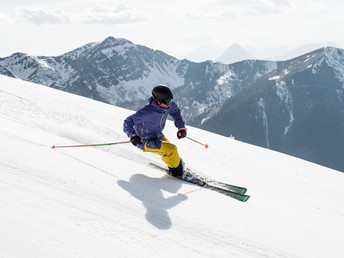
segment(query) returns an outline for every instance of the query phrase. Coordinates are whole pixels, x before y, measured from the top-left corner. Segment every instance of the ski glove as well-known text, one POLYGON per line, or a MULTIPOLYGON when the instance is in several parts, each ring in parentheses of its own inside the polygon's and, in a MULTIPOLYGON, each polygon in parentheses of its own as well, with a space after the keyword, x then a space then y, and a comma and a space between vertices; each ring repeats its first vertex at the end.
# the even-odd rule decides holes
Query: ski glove
POLYGON ((138 136, 139 135, 133 134, 130 139, 130 142, 135 146, 136 146, 141 143, 142 143, 142 139, 138 136))
POLYGON ((178 130, 177 135, 178 139, 181 139, 186 137, 187 133, 186 128, 182 128, 178 130))

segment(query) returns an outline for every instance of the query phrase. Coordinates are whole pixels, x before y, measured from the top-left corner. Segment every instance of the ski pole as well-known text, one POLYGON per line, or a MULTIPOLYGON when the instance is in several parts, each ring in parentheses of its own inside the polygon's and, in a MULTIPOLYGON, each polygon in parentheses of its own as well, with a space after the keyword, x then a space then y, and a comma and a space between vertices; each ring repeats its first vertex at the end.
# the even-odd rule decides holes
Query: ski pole
POLYGON ((130 141, 123 141, 119 142, 107 143, 91 144, 77 145, 61 146, 54 146, 56 145, 51 146, 52 149, 59 148, 64 148, 81 147, 93 147, 106 146, 119 144, 123 144, 130 143, 130 141))
POLYGON ((187 136, 186 137, 186 138, 201 145, 202 145, 207 149, 209 147, 208 144, 204 144, 198 141, 187 136))

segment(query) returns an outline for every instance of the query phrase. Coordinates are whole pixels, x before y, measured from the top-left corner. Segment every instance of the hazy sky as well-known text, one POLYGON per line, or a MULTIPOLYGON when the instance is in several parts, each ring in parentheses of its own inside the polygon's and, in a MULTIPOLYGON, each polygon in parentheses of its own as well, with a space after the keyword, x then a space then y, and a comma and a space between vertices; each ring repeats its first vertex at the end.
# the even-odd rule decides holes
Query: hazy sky
POLYGON ((57 55, 67 52, 90 42, 100 41, 109 36, 125 38, 136 44, 141 44, 154 49, 158 49, 176 57, 181 58, 202 46, 209 46, 209 51, 224 50, 234 43, 244 46, 253 46, 257 48, 273 48, 283 46, 297 47, 309 43, 316 43, 328 41, 335 43, 344 49, 344 0, 338 0, 162 0, 125 0, 120 1, 96 0, 0 0, 0 29, 1 33, 0 48, 0 57, 7 56, 15 52, 23 52, 35 55, 57 55))

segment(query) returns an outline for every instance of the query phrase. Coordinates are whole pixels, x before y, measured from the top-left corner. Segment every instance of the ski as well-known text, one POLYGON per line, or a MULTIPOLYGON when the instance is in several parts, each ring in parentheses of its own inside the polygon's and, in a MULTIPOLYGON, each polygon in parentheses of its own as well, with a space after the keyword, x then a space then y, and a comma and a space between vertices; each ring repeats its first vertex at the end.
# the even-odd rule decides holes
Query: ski
MULTIPOLYGON (((251 197, 249 195, 245 195, 247 189, 246 188, 233 185, 225 183, 207 179, 189 170, 195 177, 193 181, 189 181, 180 177, 175 177, 186 182, 198 185, 199 186, 225 195, 240 201, 245 202, 251 197)), ((155 164, 152 163, 148 164, 152 167, 159 169, 169 174, 167 169, 155 164)))
MULTIPOLYGON (((236 192, 243 195, 244 194, 247 192, 247 188, 230 184, 218 181, 211 179, 210 179, 200 176, 197 177, 200 178, 208 184, 216 187, 231 191, 236 192)), ((190 170, 192 173, 197 175, 198 174, 190 170)))
POLYGON ((190 171, 193 174, 197 176, 197 178, 198 178, 204 181, 208 184, 219 188, 224 188, 222 189, 228 190, 239 193, 240 194, 244 194, 247 192, 247 188, 230 184, 222 182, 203 176, 199 175, 199 173, 188 168, 186 170, 190 171))
POLYGON ((210 185, 206 185, 208 186, 206 188, 217 192, 233 198, 240 201, 245 202, 250 198, 250 196, 245 194, 241 194, 237 192, 232 191, 225 189, 210 185))
POLYGON ((232 185, 225 183, 219 182, 214 183, 222 188, 226 188, 225 189, 236 192, 243 195, 247 192, 247 188, 238 186, 232 185))
MULTIPOLYGON (((217 192, 233 198, 240 201, 245 202, 251 197, 248 195, 242 194, 238 192, 234 191, 232 191, 229 189, 225 189, 223 188, 212 184, 211 182, 215 182, 212 180, 208 182, 207 181, 207 180, 202 177, 198 177, 198 175, 194 173, 192 174, 195 176, 194 181, 189 181, 180 177, 176 177, 184 181, 198 185, 198 186, 206 188, 210 190, 215 191, 217 192)), ((222 182, 218 182, 216 183, 220 183, 222 182)), ((222 184, 226 185, 225 183, 222 184)))

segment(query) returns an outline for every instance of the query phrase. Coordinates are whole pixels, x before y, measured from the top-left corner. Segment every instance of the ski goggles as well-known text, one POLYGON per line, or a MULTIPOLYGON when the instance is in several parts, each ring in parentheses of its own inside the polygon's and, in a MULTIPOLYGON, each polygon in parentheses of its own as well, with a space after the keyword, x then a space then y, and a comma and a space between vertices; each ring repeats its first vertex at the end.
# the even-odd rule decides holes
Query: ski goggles
POLYGON ((171 98, 166 98, 168 99, 160 100, 160 103, 164 104, 168 106, 169 106, 173 99, 171 98))

